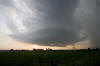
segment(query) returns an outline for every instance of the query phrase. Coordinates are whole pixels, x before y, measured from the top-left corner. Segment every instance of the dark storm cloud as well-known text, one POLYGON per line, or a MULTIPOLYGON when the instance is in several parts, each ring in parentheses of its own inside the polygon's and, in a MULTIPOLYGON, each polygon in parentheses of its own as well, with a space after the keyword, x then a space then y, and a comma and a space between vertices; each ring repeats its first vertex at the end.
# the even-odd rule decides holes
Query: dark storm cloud
POLYGON ((10 35, 13 39, 29 43, 35 43, 39 45, 50 46, 64 46, 76 43, 77 42, 84 40, 86 40, 90 41, 91 47, 100 47, 100 35, 99 37, 100 32, 99 28, 100 22, 100 9, 98 6, 98 5, 100 2, 99 0, 97 4, 95 0, 0 0, 0 16, 1 22, 4 22, 13 33, 14 34, 10 35), (21 33, 19 32, 19 28, 22 28, 17 26, 21 24, 16 24, 14 21, 18 20, 16 21, 22 21, 23 26, 26 27, 26 31, 21 33), (11 13, 11 12, 13 12, 12 16, 11 13), (17 16, 17 17, 14 16, 18 15, 17 16))
POLYGON ((59 0, 30 0, 30 2, 28 2, 29 6, 33 11, 36 10, 37 12, 37 14, 38 18, 34 18, 33 16, 29 19, 24 22, 24 24, 27 28, 28 31, 26 33, 22 34, 15 34, 11 36, 16 39, 24 42, 35 43, 40 45, 49 46, 63 46, 78 42, 78 41, 86 39, 83 37, 79 37, 78 35, 81 31, 79 27, 75 23, 73 15, 78 5, 79 1, 80 0, 61 0, 63 1, 59 0))

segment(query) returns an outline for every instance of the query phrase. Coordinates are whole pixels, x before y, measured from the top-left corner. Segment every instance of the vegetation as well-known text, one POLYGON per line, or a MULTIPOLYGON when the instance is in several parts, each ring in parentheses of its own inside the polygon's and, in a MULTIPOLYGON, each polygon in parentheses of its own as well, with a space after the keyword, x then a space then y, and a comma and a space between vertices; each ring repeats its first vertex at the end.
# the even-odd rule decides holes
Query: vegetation
POLYGON ((100 58, 100 51, 98 50, 90 50, 92 51, 85 50, 69 51, 57 51, 51 50, 53 51, 19 51, 11 52, 13 51, 9 52, 0 52, 0 66, 100 66, 99 64, 100 58))

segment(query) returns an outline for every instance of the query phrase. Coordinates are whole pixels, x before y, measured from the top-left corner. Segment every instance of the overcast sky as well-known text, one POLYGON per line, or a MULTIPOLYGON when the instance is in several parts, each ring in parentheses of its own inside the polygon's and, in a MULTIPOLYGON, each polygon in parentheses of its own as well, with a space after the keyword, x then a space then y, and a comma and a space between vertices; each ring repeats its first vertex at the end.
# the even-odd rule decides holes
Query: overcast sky
POLYGON ((94 48, 99 47, 100 49, 100 26, 99 28, 100 22, 100 4, 99 6, 100 1, 96 2, 96 0, 0 0, 0 49, 12 49, 10 48, 19 49, 33 49, 35 44, 35 48, 38 44, 38 47, 45 48, 49 47, 55 49, 55 48, 60 49, 73 48, 74 45, 74 48, 87 48, 89 47, 94 48))

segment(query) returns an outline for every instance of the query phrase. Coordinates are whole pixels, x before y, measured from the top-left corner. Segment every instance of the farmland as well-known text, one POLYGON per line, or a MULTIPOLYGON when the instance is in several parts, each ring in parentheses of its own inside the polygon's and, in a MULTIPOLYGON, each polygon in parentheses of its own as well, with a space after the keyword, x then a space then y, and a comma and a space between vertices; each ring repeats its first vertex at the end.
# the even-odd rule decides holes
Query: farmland
POLYGON ((76 50, 72 51, 64 51, 66 50, 62 51, 60 50, 58 51, 26 51, 18 52, 20 51, 14 52, 0 52, 0 66, 99 66, 100 56, 100 52, 99 50, 97 51, 93 51, 95 50, 91 51, 86 50, 88 51, 78 51, 80 50, 74 51, 76 50))

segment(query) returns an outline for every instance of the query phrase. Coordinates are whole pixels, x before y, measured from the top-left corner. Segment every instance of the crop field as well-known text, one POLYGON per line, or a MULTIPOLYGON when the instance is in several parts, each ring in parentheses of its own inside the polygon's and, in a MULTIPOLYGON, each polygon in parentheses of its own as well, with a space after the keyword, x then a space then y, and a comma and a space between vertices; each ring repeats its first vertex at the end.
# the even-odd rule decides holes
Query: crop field
POLYGON ((0 66, 100 66, 99 63, 100 65, 100 51, 23 51, 19 52, 19 51, 17 52, 0 52, 0 66))

